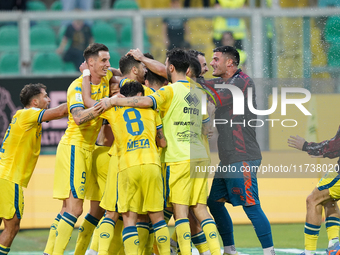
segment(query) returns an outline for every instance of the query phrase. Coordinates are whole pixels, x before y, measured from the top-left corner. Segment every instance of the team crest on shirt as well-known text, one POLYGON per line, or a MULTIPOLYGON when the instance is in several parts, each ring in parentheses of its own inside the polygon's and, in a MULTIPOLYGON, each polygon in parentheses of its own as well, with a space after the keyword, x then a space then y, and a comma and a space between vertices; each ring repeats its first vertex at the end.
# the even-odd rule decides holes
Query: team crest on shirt
POLYGON ((185 232, 183 235, 183 237, 185 240, 189 240, 191 238, 191 234, 189 232, 185 232))
POLYGON ((81 185, 78 190, 78 193, 81 195, 83 195, 85 190, 85 186, 83 185, 81 185))

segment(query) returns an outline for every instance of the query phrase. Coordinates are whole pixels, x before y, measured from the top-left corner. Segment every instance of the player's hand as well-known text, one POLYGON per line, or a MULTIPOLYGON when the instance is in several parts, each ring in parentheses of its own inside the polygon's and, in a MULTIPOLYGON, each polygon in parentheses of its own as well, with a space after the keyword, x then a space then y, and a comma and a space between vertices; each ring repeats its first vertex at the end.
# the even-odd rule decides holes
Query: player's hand
POLYGON ((209 140, 213 137, 214 133, 213 129, 212 131, 211 129, 208 134, 208 140, 209 140))
POLYGON ((102 109, 102 111, 105 111, 109 109, 113 106, 111 102, 111 98, 103 98, 99 103, 95 105, 95 109, 102 109))
POLYGON ((134 60, 141 61, 142 61, 142 59, 144 56, 142 52, 141 52, 139 48, 135 49, 131 49, 127 54, 128 55, 130 55, 134 57, 136 59, 134 60))
POLYGON ((88 66, 85 60, 79 67, 80 72, 83 73, 83 70, 88 69, 90 68, 88 66))
POLYGON ((304 144, 306 140, 303 138, 297 135, 298 136, 290 136, 290 137, 287 142, 288 142, 288 146, 294 148, 299 149, 297 150, 302 150, 304 144))
POLYGON ((101 113, 105 111, 104 107, 103 106, 100 102, 96 103, 94 106, 94 110, 99 113, 101 113))

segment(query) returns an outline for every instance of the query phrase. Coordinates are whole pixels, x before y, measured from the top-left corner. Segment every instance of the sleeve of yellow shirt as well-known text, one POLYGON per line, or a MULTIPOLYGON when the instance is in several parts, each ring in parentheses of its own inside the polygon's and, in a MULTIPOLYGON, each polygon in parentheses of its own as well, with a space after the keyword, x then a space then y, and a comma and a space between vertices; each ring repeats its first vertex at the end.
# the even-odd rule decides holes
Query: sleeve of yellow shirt
POLYGON ((153 110, 158 109, 161 111, 167 111, 169 108, 171 104, 173 97, 173 90, 171 86, 165 86, 167 87, 163 87, 151 95, 147 96, 150 97, 152 99, 153 103, 153 110))
POLYGON ((162 127, 162 122, 160 117, 158 113, 156 112, 155 111, 156 119, 156 128, 157 130, 162 128, 163 126, 162 127))
POLYGON ((70 112, 73 108, 80 107, 85 108, 82 96, 82 88, 81 83, 82 79, 77 79, 71 84, 67 92, 67 96, 68 104, 70 108, 70 112))
POLYGON ((25 130, 31 129, 30 128, 37 123, 41 123, 41 120, 45 111, 45 109, 41 109, 32 107, 32 108, 26 110, 22 116, 20 124, 25 130))

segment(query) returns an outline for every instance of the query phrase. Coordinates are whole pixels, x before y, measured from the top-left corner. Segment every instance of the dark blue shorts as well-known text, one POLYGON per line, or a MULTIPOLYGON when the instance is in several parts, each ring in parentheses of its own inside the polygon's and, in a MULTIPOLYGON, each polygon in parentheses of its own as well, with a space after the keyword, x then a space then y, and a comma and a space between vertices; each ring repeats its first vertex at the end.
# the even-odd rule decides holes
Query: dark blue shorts
POLYGON ((257 170, 261 163, 261 160, 254 160, 252 161, 245 161, 233 163, 229 165, 223 165, 220 161, 220 171, 215 173, 215 177, 213 181, 209 197, 209 199, 216 201, 222 198, 226 199, 228 203, 230 203, 234 206, 242 205, 243 206, 250 206, 260 204, 258 193, 257 174, 257 170))

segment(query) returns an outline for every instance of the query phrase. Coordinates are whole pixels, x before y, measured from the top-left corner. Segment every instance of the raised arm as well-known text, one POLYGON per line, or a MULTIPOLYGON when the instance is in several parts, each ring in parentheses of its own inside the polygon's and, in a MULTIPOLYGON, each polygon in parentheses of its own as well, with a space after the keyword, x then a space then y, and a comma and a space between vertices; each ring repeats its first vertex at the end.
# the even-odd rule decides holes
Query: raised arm
POLYGON ((156 60, 145 57, 141 51, 137 48, 138 49, 133 49, 131 50, 126 54, 131 55, 135 58, 135 59, 142 62, 148 69, 157 74, 166 78, 167 78, 167 72, 164 64, 163 64, 156 60))
POLYGON ((98 107, 98 103, 96 106, 86 109, 85 109, 81 107, 76 107, 72 109, 71 108, 71 113, 74 120, 77 125, 80 125, 93 119, 97 117, 101 114, 102 111, 100 107, 98 107))

